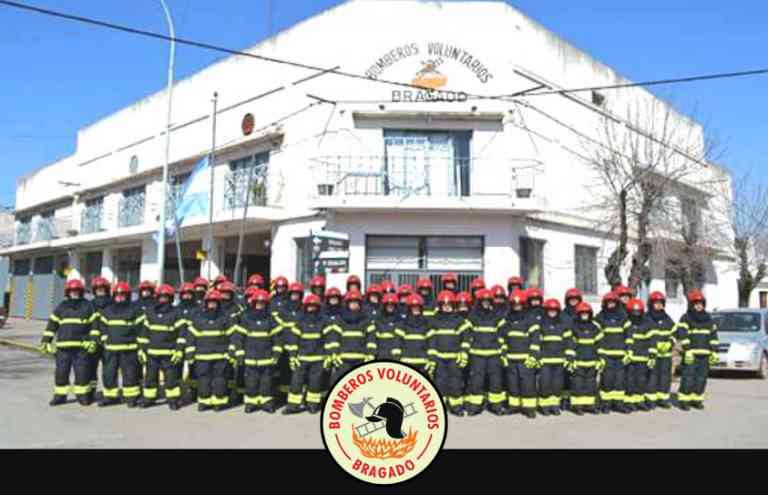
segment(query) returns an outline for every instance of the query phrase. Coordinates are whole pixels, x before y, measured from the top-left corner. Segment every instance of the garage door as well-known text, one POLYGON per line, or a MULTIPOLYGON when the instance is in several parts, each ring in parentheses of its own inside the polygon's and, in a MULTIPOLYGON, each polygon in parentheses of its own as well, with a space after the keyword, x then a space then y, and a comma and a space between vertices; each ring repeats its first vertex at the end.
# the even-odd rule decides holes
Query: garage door
POLYGON ((32 281, 33 285, 32 319, 47 319, 54 308, 54 287, 56 274, 54 272, 54 258, 51 256, 37 258, 34 260, 33 273, 33 277, 32 281))
POLYGON ((14 260, 13 265, 12 291, 10 307, 10 315, 13 317, 18 317, 22 318, 26 316, 26 305, 27 293, 30 286, 31 276, 31 261, 28 259, 14 260))

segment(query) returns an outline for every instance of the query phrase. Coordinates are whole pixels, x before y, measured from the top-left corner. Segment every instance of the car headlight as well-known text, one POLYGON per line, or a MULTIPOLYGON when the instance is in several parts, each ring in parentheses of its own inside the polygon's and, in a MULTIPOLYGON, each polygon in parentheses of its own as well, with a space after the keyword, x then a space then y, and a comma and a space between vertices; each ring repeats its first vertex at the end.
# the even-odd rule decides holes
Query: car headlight
POLYGON ((743 355, 750 355, 756 353, 758 347, 756 343, 742 343, 740 344, 733 344, 731 347, 732 352, 743 355))

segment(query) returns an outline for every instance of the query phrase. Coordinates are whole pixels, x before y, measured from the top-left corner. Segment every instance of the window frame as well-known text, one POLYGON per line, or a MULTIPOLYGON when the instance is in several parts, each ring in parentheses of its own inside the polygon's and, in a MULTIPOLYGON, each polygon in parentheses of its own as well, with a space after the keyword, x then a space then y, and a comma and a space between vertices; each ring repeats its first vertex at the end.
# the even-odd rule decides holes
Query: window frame
POLYGON ((579 289, 586 295, 594 296, 598 294, 598 263, 599 247, 580 244, 574 244, 574 287, 579 289), (593 290, 587 289, 586 286, 580 286, 578 270, 579 266, 578 258, 579 250, 586 251, 590 253, 590 263, 592 263, 593 269, 590 274, 590 280, 593 290))
POLYGON ((545 255, 545 251, 547 240, 528 236, 519 236, 519 272, 526 282, 527 286, 533 286, 531 282, 529 269, 525 265, 528 256, 527 249, 523 247, 526 242, 532 242, 541 246, 541 268, 540 281, 538 288, 544 291, 546 286, 545 255), (524 252, 526 256, 524 257, 524 252))

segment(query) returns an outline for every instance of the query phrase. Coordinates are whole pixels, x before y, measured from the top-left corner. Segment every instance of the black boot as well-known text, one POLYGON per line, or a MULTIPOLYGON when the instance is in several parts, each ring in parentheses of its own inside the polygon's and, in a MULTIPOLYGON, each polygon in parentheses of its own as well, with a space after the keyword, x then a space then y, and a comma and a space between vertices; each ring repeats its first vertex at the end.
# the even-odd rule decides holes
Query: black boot
POLYGON ((641 411, 648 412, 650 409, 646 403, 642 402, 636 405, 637 410, 641 411))
POLYGON ((259 410, 258 406, 254 404, 246 404, 244 410, 245 414, 251 414, 259 410))
POLYGON ((596 406, 592 405, 585 407, 585 411, 590 414, 598 414, 598 412, 596 406))
POLYGON ((671 406, 668 400, 661 400, 660 402, 659 400, 658 407, 661 408, 666 409, 670 409, 671 407, 671 406))
POLYGON ((526 416, 528 418, 533 419, 536 417, 536 413, 535 409, 529 408, 526 408, 522 409, 522 414, 526 416))
POLYGON ((138 399, 139 398, 131 398, 126 400, 126 404, 128 408, 133 408, 137 407, 139 402, 138 399))
MULTIPOLYGON (((155 401, 152 399, 142 398, 140 401, 140 407, 143 409, 149 408, 153 406, 155 401)), ((129 407, 131 407, 130 404, 129 407)))
POLYGON ((199 403, 198 406, 198 412, 203 412, 211 409, 211 406, 207 404, 199 403))
POLYGON ((704 405, 702 401, 695 401, 691 402, 691 407, 698 410, 702 410, 704 409, 704 405))
POLYGON ((287 404, 282 413, 284 415, 288 415, 297 414, 301 412, 302 410, 300 406, 295 404, 287 404))
POLYGON ((513 415, 521 413, 522 411, 520 406, 513 406, 508 408, 507 409, 507 415, 513 415))
POLYGON ((99 407, 107 407, 118 404, 119 400, 116 398, 103 398, 101 402, 99 403, 99 407))
POLYGON ((483 408, 479 406, 471 405, 466 407, 466 412, 468 416, 475 416, 479 415, 483 412, 483 408))
POLYGON ((309 404, 307 409, 310 414, 318 414, 320 410, 320 405, 315 403, 310 403, 312 404, 309 404))
POLYGON ((658 402, 656 401, 650 401, 646 403, 647 406, 647 410, 651 411, 656 409, 658 406, 658 402))
POLYGON ((506 411, 504 405, 502 404, 493 404, 495 405, 491 406, 490 412, 495 415, 500 416, 506 415, 506 411))
POLYGON ((607 402, 601 402, 599 406, 599 412, 602 414, 609 414, 611 410, 611 405, 607 402))
POLYGON ((584 411, 582 410, 581 406, 574 406, 571 408, 571 412, 572 412, 578 416, 582 416, 584 415, 584 411))
POLYGON ((190 388, 186 393, 184 399, 184 401, 188 404, 192 404, 196 402, 197 402, 197 390, 194 388, 190 388))
POLYGON ((168 400, 168 406, 170 410, 175 411, 179 410, 181 406, 178 399, 170 399, 172 400, 168 400))
POLYGON ((262 407, 263 411, 269 414, 274 414, 276 411, 278 407, 275 401, 276 400, 272 400, 268 402, 262 407))
POLYGON ((52 399, 49 403, 49 406, 55 407, 61 405, 66 404, 68 398, 64 395, 54 395, 52 399))
POLYGON ((95 402, 96 402, 96 393, 94 389, 86 394, 86 397, 90 405, 91 404, 95 402))
POLYGON ((84 395, 79 397, 78 398, 78 403, 82 406, 86 406, 84 407, 90 406, 92 402, 88 395, 84 395))
POLYGON ((561 414, 561 410, 559 406, 553 406, 551 409, 551 414, 558 416, 561 414))
POLYGON ((550 415, 550 411, 548 407, 541 407, 539 411, 543 416, 548 416, 550 415))

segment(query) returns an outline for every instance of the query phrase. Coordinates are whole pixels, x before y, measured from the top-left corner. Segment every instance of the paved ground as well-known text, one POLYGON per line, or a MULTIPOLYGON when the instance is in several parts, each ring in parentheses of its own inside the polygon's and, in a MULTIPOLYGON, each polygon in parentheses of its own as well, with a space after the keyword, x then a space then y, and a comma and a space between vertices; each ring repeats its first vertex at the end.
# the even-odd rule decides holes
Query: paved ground
MULTIPOLYGON (((191 406, 173 414, 164 405, 147 410, 130 410, 121 406, 107 409, 85 408, 72 404, 57 408, 47 407, 52 385, 53 363, 51 359, 18 347, 0 345, 0 394, 3 398, 3 412, 0 416, 0 448, 322 448, 318 416, 246 415, 239 409, 218 413, 199 413, 191 406)), ((568 413, 558 417, 541 417, 533 421, 517 416, 497 418, 488 414, 473 418, 450 418, 447 448, 768 448, 768 382, 734 375, 723 375, 711 378, 708 392, 712 397, 706 410, 686 413, 677 410, 640 413, 628 416, 618 415, 577 417, 568 413)), ((12 320, 6 328, 0 330, 0 344, 5 339, 34 346, 39 340, 41 324, 12 320)))

